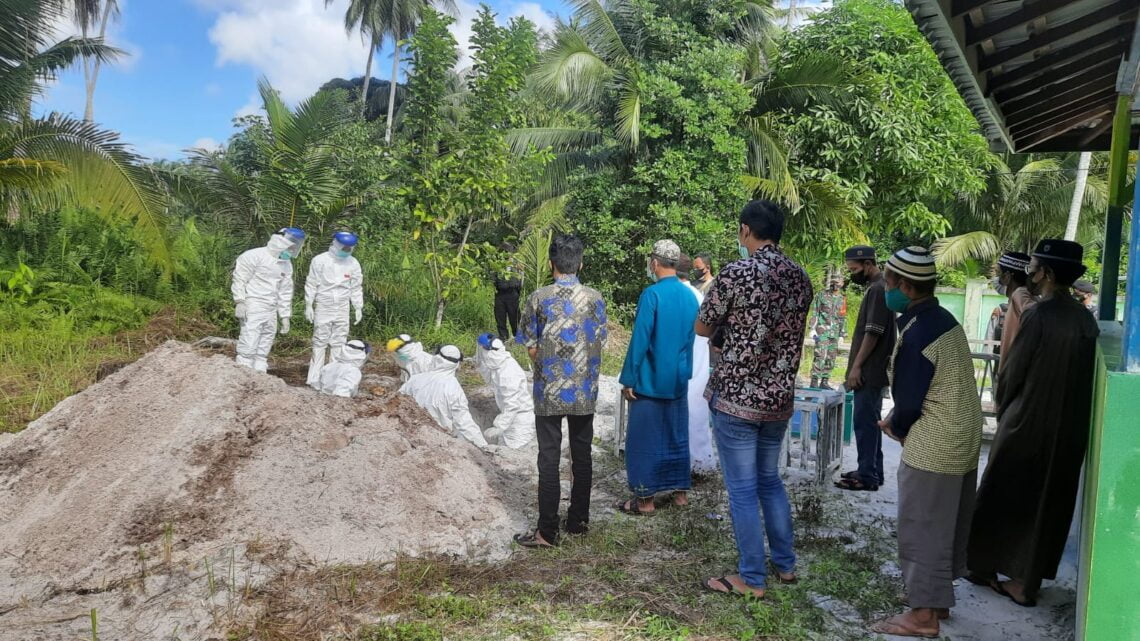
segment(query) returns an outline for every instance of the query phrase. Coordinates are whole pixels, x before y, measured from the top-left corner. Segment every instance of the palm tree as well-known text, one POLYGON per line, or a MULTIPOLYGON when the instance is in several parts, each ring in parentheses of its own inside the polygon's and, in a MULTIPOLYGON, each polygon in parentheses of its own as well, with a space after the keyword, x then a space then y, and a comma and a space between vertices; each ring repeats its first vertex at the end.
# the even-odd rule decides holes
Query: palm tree
POLYGON ((335 171, 335 147, 331 141, 334 130, 344 121, 331 93, 319 92, 291 111, 265 79, 258 84, 266 115, 266 135, 254 137, 258 166, 246 169, 235 167, 224 151, 191 150, 193 171, 186 175, 166 175, 167 179, 183 201, 213 213, 223 223, 255 240, 280 227, 296 226, 318 236, 325 235, 355 200, 335 171))
MULTIPOLYGON (((351 0, 345 12, 345 29, 349 33, 359 30, 361 34, 369 43, 369 47, 364 74, 362 92, 360 97, 361 103, 361 114, 364 114, 368 104, 372 65, 375 52, 382 44, 384 34, 383 23, 379 16, 380 0, 351 0)), ((337 0, 325 0, 326 8, 337 0)))
MULTIPOLYGON (((121 14, 118 0, 71 0, 74 20, 79 25, 82 38, 87 39, 91 31, 98 25, 98 33, 97 37, 101 40, 105 39, 108 24, 111 18, 117 19, 121 14)), ((92 123, 94 94, 103 60, 98 57, 84 56, 83 66, 86 94, 86 100, 84 120, 92 123)))
POLYGON ((42 83, 82 58, 106 62, 121 54, 98 39, 70 38, 55 42, 52 24, 64 17, 64 7, 56 0, 0 0, 0 205, 11 222, 30 211, 71 203, 92 209, 107 219, 132 221, 151 258, 168 270, 171 266, 165 211, 165 196, 151 173, 141 165, 141 159, 120 142, 116 133, 99 129, 94 124, 55 114, 33 120, 29 106, 42 89, 42 83))
MULTIPOLYGON (((942 209, 951 221, 956 234, 937 241, 932 248, 940 265, 949 267, 963 264, 970 260, 991 261, 1004 250, 1029 252, 1042 237, 1059 236, 1065 231, 1075 180, 1075 170, 1079 156, 1015 155, 1006 155, 996 158, 987 178, 987 189, 975 196, 964 196, 953 202, 943 203, 942 209)), ((1083 207, 1099 212, 1107 206, 1107 185, 1103 176, 1089 173, 1084 193, 1083 207)))

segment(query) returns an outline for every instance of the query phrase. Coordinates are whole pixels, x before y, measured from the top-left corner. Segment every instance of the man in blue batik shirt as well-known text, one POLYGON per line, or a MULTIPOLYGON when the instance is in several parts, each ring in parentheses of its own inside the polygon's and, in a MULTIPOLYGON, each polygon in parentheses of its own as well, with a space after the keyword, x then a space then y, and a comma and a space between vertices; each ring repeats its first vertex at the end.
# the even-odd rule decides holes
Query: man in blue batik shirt
POLYGON ((532 360, 534 377, 533 390, 538 447, 539 497, 539 520, 535 532, 515 536, 515 541, 525 547, 550 547, 558 544, 560 491, 559 470, 563 417, 568 423, 573 478, 570 503, 564 528, 567 533, 578 534, 588 531, 590 497, 592 481, 592 455, 593 423, 603 348, 607 337, 605 302, 598 292, 581 284, 576 275, 581 267, 584 248, 582 241, 573 235, 562 235, 553 239, 549 253, 555 283, 540 289, 530 296, 523 312, 517 341, 526 347, 532 360))

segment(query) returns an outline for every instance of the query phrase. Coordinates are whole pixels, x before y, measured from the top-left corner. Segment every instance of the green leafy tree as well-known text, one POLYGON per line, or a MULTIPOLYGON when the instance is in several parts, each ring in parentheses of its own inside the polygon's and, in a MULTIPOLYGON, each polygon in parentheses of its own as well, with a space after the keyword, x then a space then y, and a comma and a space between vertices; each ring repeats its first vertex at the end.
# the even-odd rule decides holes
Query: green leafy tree
POLYGON ((55 208, 68 203, 90 208, 107 220, 131 221, 150 258, 168 271, 171 267, 170 248, 167 236, 166 199, 160 184, 113 132, 102 130, 93 124, 56 114, 37 119, 30 116, 30 103, 42 88, 42 83, 83 58, 107 62, 122 53, 103 44, 101 39, 68 38, 54 41, 54 24, 65 16, 62 3, 46 0, 0 0, 0 205, 11 222, 30 212, 55 208))
POLYGON ((946 234, 950 224, 944 212, 929 209, 927 202, 979 192, 984 187, 983 174, 992 158, 970 112, 943 71, 939 61, 902 6, 889 0, 841 0, 831 10, 817 14, 813 21, 790 35, 775 65, 781 66, 822 54, 840 57, 859 68, 858 80, 846 86, 847 99, 829 104, 816 103, 799 112, 785 114, 781 119, 787 126, 794 152, 791 161, 798 179, 829 183, 860 205, 867 215, 855 219, 857 226, 873 237, 893 242, 928 241, 946 234))

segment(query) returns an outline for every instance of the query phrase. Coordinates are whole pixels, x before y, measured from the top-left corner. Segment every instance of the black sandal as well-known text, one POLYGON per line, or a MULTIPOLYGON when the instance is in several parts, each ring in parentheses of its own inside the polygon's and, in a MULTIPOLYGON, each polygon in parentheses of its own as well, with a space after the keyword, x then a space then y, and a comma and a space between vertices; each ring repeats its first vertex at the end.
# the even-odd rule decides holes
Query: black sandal
POLYGON ((620 501, 613 506, 621 512, 629 515, 640 516, 651 516, 656 513, 656 510, 650 511, 643 511, 638 506, 639 499, 634 497, 625 501, 620 501))
POLYGON ((708 578, 701 582, 701 586, 704 590, 718 594, 731 596, 750 597, 757 599, 762 599, 765 595, 756 595, 755 593, 740 591, 728 580, 726 576, 708 578), (714 583, 726 589, 723 590, 713 587, 714 583))
POLYGON ((879 487, 878 485, 869 485, 857 479, 844 478, 834 483, 835 486, 840 489, 852 491, 878 491, 879 487))
POLYGON ((525 534, 516 534, 513 538, 514 542, 522 547, 530 549, 545 549, 557 547, 556 545, 539 539, 537 530, 533 532, 525 534))

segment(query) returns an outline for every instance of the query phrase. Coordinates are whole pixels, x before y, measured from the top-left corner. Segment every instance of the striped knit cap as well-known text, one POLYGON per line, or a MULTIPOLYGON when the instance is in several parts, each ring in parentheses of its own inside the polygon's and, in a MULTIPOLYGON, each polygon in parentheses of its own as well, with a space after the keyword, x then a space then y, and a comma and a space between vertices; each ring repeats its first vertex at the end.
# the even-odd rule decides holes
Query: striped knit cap
POLYGON ((999 258, 998 263, 999 267, 1005 268, 1012 271, 1019 272, 1024 272, 1028 266, 1030 259, 1030 255, 1019 252, 1006 252, 999 258))
POLYGON ((934 259, 928 249, 917 246, 911 246, 895 252, 887 261, 887 267, 896 273, 913 281, 928 281, 935 280, 937 276, 934 259))

